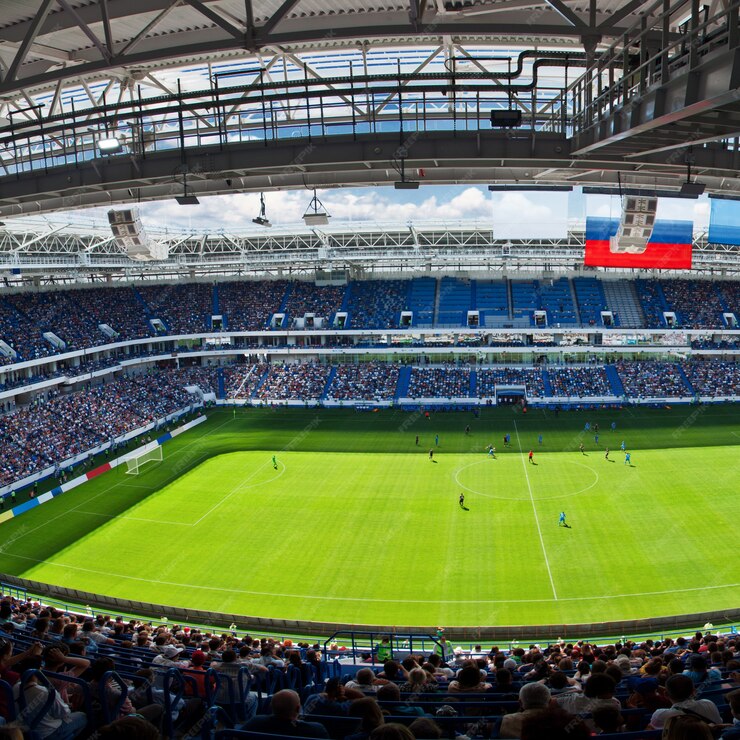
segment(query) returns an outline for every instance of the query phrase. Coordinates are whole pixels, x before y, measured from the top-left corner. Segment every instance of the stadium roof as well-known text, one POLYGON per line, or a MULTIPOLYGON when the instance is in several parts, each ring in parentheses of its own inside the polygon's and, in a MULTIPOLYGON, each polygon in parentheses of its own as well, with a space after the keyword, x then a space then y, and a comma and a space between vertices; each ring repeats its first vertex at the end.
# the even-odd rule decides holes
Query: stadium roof
POLYGON ((690 171, 712 192, 740 194, 740 111, 731 64, 738 47, 738 2, 713 1, 703 6, 681 0, 407 0, 403 2, 344 0, 4 0, 0 20, 0 218, 169 198, 188 193, 199 197, 234 192, 378 185, 419 178, 430 184, 512 184, 628 186, 678 191, 690 171), (491 129, 491 114, 511 108, 522 113, 521 128, 491 129), (112 137, 119 150, 103 154, 99 142, 112 137))
POLYGON ((199 61, 213 62, 278 45, 288 51, 342 48, 357 43, 398 45, 428 43, 450 37, 461 43, 475 42, 524 45, 573 44, 573 40, 589 39, 591 43, 615 38, 636 22, 645 3, 625 0, 576 1, 566 0, 417 0, 368 2, 361 0, 123 0, 4 0, 0 32, 0 57, 5 67, 0 95, 23 89, 29 94, 52 89, 57 82, 85 75, 86 82, 109 75, 127 75, 136 70, 154 71, 173 64, 189 64, 199 61))

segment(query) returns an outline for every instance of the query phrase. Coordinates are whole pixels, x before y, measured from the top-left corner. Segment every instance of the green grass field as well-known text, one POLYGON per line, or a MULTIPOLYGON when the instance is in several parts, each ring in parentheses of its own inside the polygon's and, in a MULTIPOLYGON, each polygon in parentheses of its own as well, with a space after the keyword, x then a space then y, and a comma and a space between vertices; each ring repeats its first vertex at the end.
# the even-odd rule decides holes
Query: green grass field
POLYGON ((471 625, 560 624, 650 617, 737 607, 740 603, 735 530, 740 509, 738 501, 740 418, 736 405, 689 408, 520 414, 509 408, 483 410, 478 418, 469 413, 421 415, 395 411, 360 413, 348 410, 256 410, 214 411, 206 423, 166 444, 163 462, 149 465, 136 477, 117 469, 0 526, 0 572, 124 598, 265 617, 396 625, 471 625), (583 431, 585 421, 600 423, 599 443, 583 431), (618 447, 625 439, 634 465, 628 468, 618 447), (559 511, 565 511, 570 528, 558 527, 559 511), (498 459, 489 459, 483 450, 493 442, 498 459), (510 432, 512 445, 504 451, 502 437, 510 432), (534 449, 536 466, 526 461, 528 449, 534 449), (427 458, 439 433, 433 463, 427 458), (460 492, 465 492, 465 510, 457 504, 460 492), (612 448, 611 460, 604 459, 604 446, 612 448))

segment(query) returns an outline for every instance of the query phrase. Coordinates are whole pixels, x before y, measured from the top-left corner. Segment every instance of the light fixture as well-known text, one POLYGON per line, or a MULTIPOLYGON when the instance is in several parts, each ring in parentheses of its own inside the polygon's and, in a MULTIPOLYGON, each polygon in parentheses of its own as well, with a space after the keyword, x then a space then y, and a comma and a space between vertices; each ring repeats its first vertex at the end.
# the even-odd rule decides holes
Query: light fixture
POLYGON ((697 198, 704 193, 705 188, 705 184, 697 181, 692 182, 688 181, 682 184, 680 191, 682 197, 697 198))
POLYGON ((491 124, 492 128, 519 128, 522 124, 522 114, 521 110, 509 108, 510 109, 495 110, 491 111, 490 116, 491 124))
POLYGON ((303 214, 303 219, 306 226, 311 226, 328 225, 330 216, 325 210, 323 205, 316 195, 316 191, 314 188, 313 193, 313 197, 308 207, 307 211, 303 214))
POLYGON ((394 182, 394 188, 397 190, 415 190, 419 188, 419 181, 407 180, 405 174, 405 157, 400 157, 400 166, 397 170, 401 176, 401 180, 394 182))
POLYGON ((622 188, 621 190, 613 187, 593 186, 582 186, 582 193, 585 195, 594 195, 625 196, 671 198, 695 198, 699 196, 693 195, 679 191, 648 189, 650 188, 622 188))
POLYGON ((105 135, 98 139, 97 146, 99 151, 104 154, 116 153, 121 151, 123 145, 121 139, 115 135, 106 133, 105 135))
POLYGON ((187 179, 187 174, 185 171, 183 174, 183 196, 176 196, 175 201, 180 205, 199 205, 199 201, 197 197, 191 193, 188 192, 187 179))
POLYGON ((265 227, 271 227, 272 225, 268 218, 267 220, 266 213, 265 202, 264 197, 264 193, 260 193, 260 212, 258 216, 251 221, 258 225, 265 227))
POLYGON ((697 198, 704 193, 705 188, 705 184, 697 181, 691 182, 691 166, 693 162, 693 150, 690 146, 686 158, 687 172, 686 181, 681 185, 680 194, 684 197, 697 198))
POLYGON ((500 185, 489 185, 488 190, 492 192, 518 191, 535 192, 569 192, 573 190, 573 186, 567 185, 534 185, 502 184, 500 185))

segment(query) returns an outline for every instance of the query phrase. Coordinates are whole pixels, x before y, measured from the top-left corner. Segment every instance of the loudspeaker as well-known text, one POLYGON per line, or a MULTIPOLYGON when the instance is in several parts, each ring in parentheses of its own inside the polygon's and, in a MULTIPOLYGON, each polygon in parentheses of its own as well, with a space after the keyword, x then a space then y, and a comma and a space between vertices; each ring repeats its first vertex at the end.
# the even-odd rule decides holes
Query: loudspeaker
POLYGON ((522 118, 522 113, 520 110, 510 109, 498 110, 491 111, 491 125, 495 128, 512 128, 521 126, 522 118))

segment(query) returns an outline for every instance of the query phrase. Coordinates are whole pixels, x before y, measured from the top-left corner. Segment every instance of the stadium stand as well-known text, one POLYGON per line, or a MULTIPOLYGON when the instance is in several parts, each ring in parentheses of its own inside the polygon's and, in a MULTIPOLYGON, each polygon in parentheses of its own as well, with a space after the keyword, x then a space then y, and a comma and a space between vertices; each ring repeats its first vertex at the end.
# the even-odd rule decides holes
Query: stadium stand
POLYGON ((242 399, 248 399, 252 397, 256 389, 264 379, 269 368, 269 365, 265 363, 253 363, 253 364, 233 366, 224 369, 225 387, 225 394, 227 398, 242 399))
POLYGON ((367 281, 351 281, 350 286, 350 294, 348 307, 350 327, 366 329, 399 329, 400 311, 406 308, 406 298, 409 288, 409 282, 398 280, 369 280, 367 281))
POLYGON ((720 631, 614 642, 582 641, 505 647, 461 646, 440 653, 431 643, 396 655, 392 645, 330 644, 265 636, 259 637, 192 626, 62 610, 16 594, 0 595, 0 668, 7 691, 0 692, 0 717, 40 727, 37 737, 63 737, 47 732, 66 724, 70 740, 84 729, 104 737, 212 736, 215 725, 265 732, 264 737, 284 736, 283 704, 304 708, 303 734, 340 739, 369 726, 400 724, 419 728, 415 737, 426 738, 464 732, 469 736, 519 738, 538 706, 548 706, 548 724, 561 713, 570 728, 566 736, 642 740, 659 736, 670 714, 698 713, 727 730, 740 718, 740 654, 737 635, 720 631), (35 690, 32 681, 55 686, 60 695, 55 706, 42 700, 25 712, 19 694, 31 698, 35 690))
POLYGON ((578 397, 594 397, 611 395, 611 387, 605 369, 601 367, 566 367, 549 369, 548 374, 550 385, 555 396, 578 397))
POLYGON ((407 302, 408 309, 413 312, 413 327, 430 327, 433 325, 437 285, 437 281, 433 278, 415 278, 410 281, 407 302))
POLYGON ((681 367, 696 393, 703 397, 740 397, 740 366, 735 362, 713 360, 709 361, 682 362, 681 367))
POLYGON ((317 286, 312 283, 297 281, 291 284, 285 307, 290 321, 294 323, 308 314, 314 314, 315 319, 319 319, 324 322, 324 326, 328 325, 331 318, 341 307, 347 288, 338 286, 317 286))
POLYGON ((708 328, 722 328, 722 305, 715 284, 711 282, 705 282, 694 280, 667 280, 661 282, 663 291, 670 310, 676 313, 678 321, 680 327, 689 329, 708 328))
POLYGON ((145 304, 151 318, 162 321, 168 333, 174 334, 201 333, 210 330, 210 320, 213 306, 212 295, 213 288, 211 284, 193 283, 189 284, 173 284, 137 287, 138 292, 145 304))
POLYGON ((680 369, 676 364, 659 362, 652 362, 637 361, 633 362, 616 362, 616 368, 627 395, 637 399, 655 397, 684 397, 693 396, 692 391, 687 385, 680 369))
POLYGON ((327 399, 340 401, 347 400, 382 401, 393 399, 398 381, 399 368, 392 365, 372 362, 358 365, 339 365, 329 387, 327 394, 327 399))
MULTIPOLYGON (((601 310, 612 310, 616 328, 733 329, 725 322, 724 313, 740 314, 740 290, 736 281, 713 283, 696 280, 602 280, 580 277, 551 281, 473 281, 447 277, 438 279, 429 277, 406 280, 351 281, 347 286, 318 286, 306 281, 224 281, 216 284, 190 283, 147 285, 140 287, 103 287, 8 294, 0 302, 0 339, 19 354, 18 361, 47 357, 66 351, 167 334, 212 332, 211 316, 221 314, 224 324, 215 330, 256 331, 267 329, 272 314, 287 311, 290 326, 310 312, 327 324, 338 311, 348 312, 347 329, 399 329, 401 311, 413 311, 413 328, 459 328, 467 326, 467 310, 478 310, 480 328, 526 328, 534 326, 534 311, 545 310, 549 326, 576 327, 602 326, 601 310), (51 331, 64 345, 56 346, 42 335, 51 331), (676 326, 668 326, 663 315, 667 312, 676 314, 676 326), (513 305, 509 314, 509 286, 513 305), (163 322, 155 328, 150 320, 163 322), (111 332, 98 328, 107 324, 111 332)), ((0 366, 12 364, 12 358, 0 352, 0 366)))
POLYGON ((0 436, 4 441, 4 452, 0 468, 0 485, 10 484, 44 468, 61 462, 176 411, 191 406, 191 397, 181 388, 178 378, 167 373, 157 373, 116 379, 105 384, 64 396, 51 394, 48 400, 39 402, 0 417, 0 436))
POLYGON ((470 370, 462 368, 441 368, 437 367, 429 368, 422 368, 414 367, 411 372, 411 376, 408 393, 408 398, 461 398, 470 396, 470 370))
POLYGON ((477 371, 477 394, 479 398, 492 397, 496 395, 496 386, 526 386, 527 397, 542 397, 546 395, 544 382, 541 370, 534 368, 483 368, 477 371))
POLYGON ((272 314, 278 311, 282 303, 287 286, 287 281, 280 280, 268 282, 263 281, 235 282, 225 282, 218 284, 219 307, 221 314, 225 317, 226 327, 232 331, 255 331, 265 329, 272 314))
POLYGON ((666 300, 660 283, 656 280, 637 280, 635 285, 647 328, 666 328, 666 323, 663 316, 664 312, 670 310, 666 300))
POLYGON ((582 325, 594 326, 598 326, 602 325, 601 316, 601 311, 606 309, 606 299, 601 282, 595 278, 589 278, 577 277, 573 279, 573 283, 581 321, 582 325))
POLYGON ((475 287, 476 299, 476 307, 481 313, 480 325, 486 327, 496 327, 504 325, 509 317, 509 311, 507 285, 505 281, 476 281, 475 287))
POLYGON ((448 327, 457 328, 467 325, 467 313, 473 306, 471 281, 458 278, 444 277, 439 282, 439 294, 437 314, 435 325, 444 328, 448 327))
POLYGON ((331 366, 314 363, 298 364, 274 365, 270 366, 268 375, 256 391, 256 397, 267 400, 313 400, 321 397, 325 389, 331 366))
POLYGON ((83 318, 77 311, 65 292, 23 293, 5 296, 5 302, 10 310, 6 312, 5 325, 9 338, 2 338, 19 353, 22 359, 27 360, 54 354, 61 352, 66 347, 59 345, 55 346, 51 341, 42 335, 46 332, 52 332, 69 347, 80 349, 96 344, 91 325, 86 326, 83 318))
POLYGON ((512 302, 512 314, 514 319, 518 321, 517 325, 522 327, 527 326, 534 325, 533 312, 540 308, 535 281, 513 281, 510 283, 512 302))
POLYGON ((541 281, 539 285, 540 302, 541 308, 547 311, 549 325, 574 326, 578 325, 575 305, 570 281, 564 277, 557 280, 541 281))
POLYGON ((149 327, 143 305, 137 299, 133 290, 129 287, 113 288, 107 287, 75 290, 69 291, 69 296, 74 304, 91 318, 90 336, 95 338, 98 345, 116 341, 123 341, 151 336, 152 332, 149 327), (118 336, 111 338, 102 333, 97 327, 101 324, 107 324, 118 336))

